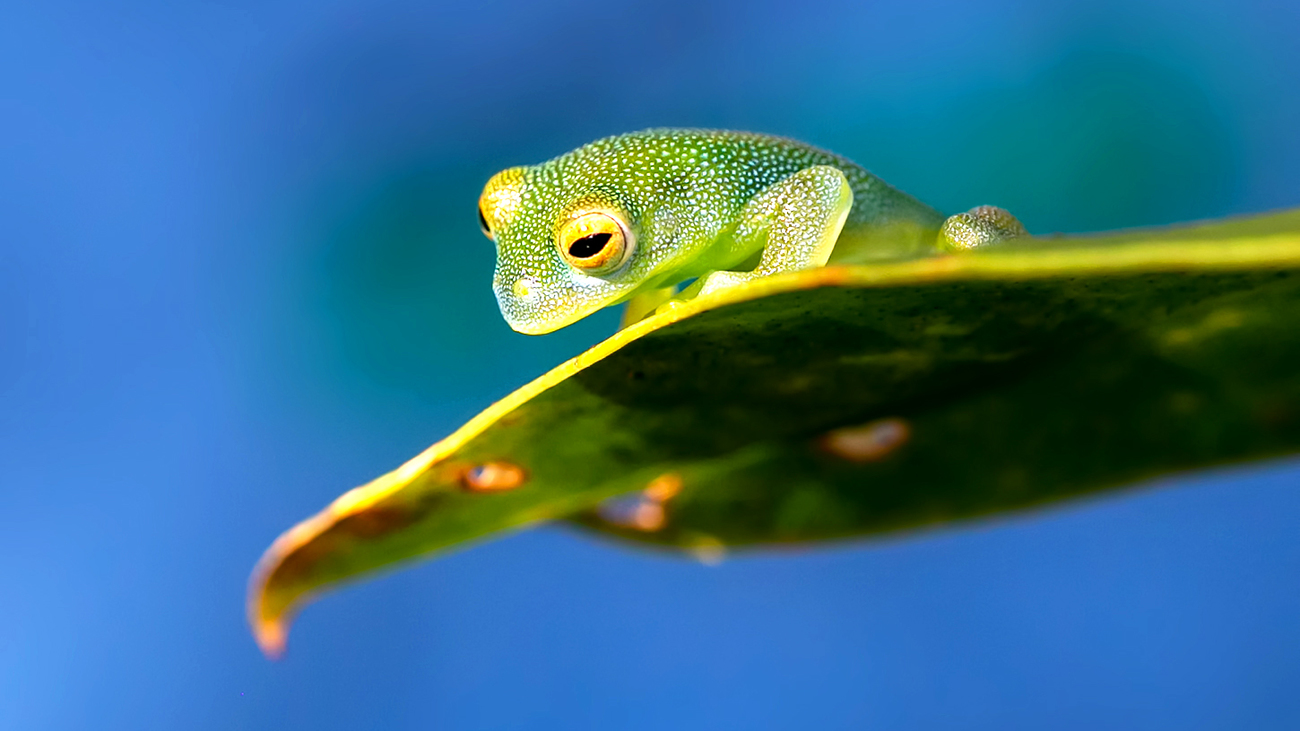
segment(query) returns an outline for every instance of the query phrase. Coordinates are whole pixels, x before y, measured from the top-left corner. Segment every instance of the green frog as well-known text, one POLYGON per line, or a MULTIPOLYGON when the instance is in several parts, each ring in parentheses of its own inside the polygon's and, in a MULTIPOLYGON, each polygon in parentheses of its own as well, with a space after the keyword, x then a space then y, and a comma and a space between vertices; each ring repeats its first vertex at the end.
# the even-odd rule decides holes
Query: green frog
POLYGON ((986 205, 949 217, 890 185, 846 158, 791 139, 747 132, 687 129, 655 129, 600 139, 540 165, 508 168, 489 179, 479 201, 479 219, 484 233, 496 243, 497 257, 493 286, 502 314, 513 330, 528 334, 550 333, 607 306, 629 303, 625 324, 664 307, 771 275, 830 264, 858 264, 964 252, 1028 235, 1018 220, 1005 210, 986 205))

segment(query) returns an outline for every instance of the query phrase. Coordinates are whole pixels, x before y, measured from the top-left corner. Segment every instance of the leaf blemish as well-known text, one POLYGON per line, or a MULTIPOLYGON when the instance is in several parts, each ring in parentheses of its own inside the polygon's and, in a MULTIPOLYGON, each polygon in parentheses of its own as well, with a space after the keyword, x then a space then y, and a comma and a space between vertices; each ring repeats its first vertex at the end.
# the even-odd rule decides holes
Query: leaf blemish
POLYGON ((494 492, 511 490, 522 486, 526 480, 526 473, 522 468, 509 462, 499 461, 491 461, 467 469, 462 473, 461 480, 464 487, 470 491, 479 492, 494 492))
POLYGON ((658 476, 639 492, 606 500, 599 507, 600 516, 610 523, 622 527, 647 532, 653 532, 662 529, 668 520, 664 504, 679 494, 683 485, 682 477, 675 471, 658 476))
POLYGON ((673 498, 682 490, 683 482, 679 473, 670 472, 659 476, 650 482, 643 491, 644 496, 648 499, 656 502, 663 503, 673 498))
POLYGON ((599 505, 598 512, 602 519, 608 523, 624 528, 648 532, 653 532, 662 528, 666 522, 666 514, 663 503, 646 498, 643 492, 607 499, 599 505))
POLYGON ((846 460, 861 463, 879 461, 895 451, 909 441, 912 429, 906 420, 896 417, 892 417, 874 421, 863 425, 832 430, 824 435, 819 441, 819 445, 824 451, 846 460))

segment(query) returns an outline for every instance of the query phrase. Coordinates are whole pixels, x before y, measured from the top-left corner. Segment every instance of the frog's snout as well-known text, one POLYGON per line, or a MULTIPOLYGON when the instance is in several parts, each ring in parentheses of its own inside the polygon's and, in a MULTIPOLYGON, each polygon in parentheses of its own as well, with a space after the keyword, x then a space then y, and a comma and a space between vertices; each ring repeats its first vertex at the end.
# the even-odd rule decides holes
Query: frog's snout
POLYGON ((500 310, 503 317, 512 329, 523 334, 538 335, 550 332, 556 328, 548 326, 544 318, 537 317, 541 288, 538 282, 530 277, 523 276, 513 279, 506 277, 497 277, 494 283, 494 289, 500 310))
POLYGON ((502 315, 512 329, 524 334, 539 335, 556 331, 611 303, 621 293, 602 279, 581 276, 568 278, 558 277, 552 278, 549 272, 524 271, 512 272, 504 268, 494 276, 493 288, 502 315))

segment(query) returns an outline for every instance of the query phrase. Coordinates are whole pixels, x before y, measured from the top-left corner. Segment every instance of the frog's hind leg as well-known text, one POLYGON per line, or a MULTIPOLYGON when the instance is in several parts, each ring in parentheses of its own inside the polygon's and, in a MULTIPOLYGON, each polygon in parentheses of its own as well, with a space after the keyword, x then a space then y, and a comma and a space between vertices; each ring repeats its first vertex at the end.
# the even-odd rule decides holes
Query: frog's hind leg
POLYGON ((742 211, 734 239, 742 250, 761 248, 762 253, 757 265, 751 272, 717 271, 700 278, 685 294, 704 294, 768 275, 825 265, 833 249, 853 204, 853 193, 844 174, 837 168, 823 165, 806 168, 774 184, 757 195, 742 211))
POLYGON ((945 220, 938 235, 937 246, 942 251, 967 251, 984 247, 1004 241, 1029 236, 1028 232, 1015 216, 1004 209, 993 206, 979 206, 967 212, 952 216, 945 220))

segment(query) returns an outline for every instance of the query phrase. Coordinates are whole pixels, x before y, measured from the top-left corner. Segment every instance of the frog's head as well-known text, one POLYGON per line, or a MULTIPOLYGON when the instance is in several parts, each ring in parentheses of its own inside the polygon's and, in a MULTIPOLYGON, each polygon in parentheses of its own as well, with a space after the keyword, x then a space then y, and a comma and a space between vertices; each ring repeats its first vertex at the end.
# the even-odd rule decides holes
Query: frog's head
POLYGON ((627 296, 644 278, 632 265, 637 246, 636 225, 617 193, 609 188, 570 190, 555 171, 516 167, 500 172, 488 181, 479 202, 479 217, 484 233, 496 243, 497 257, 493 286, 502 314, 510 326, 518 332, 537 335, 553 332, 627 296))

